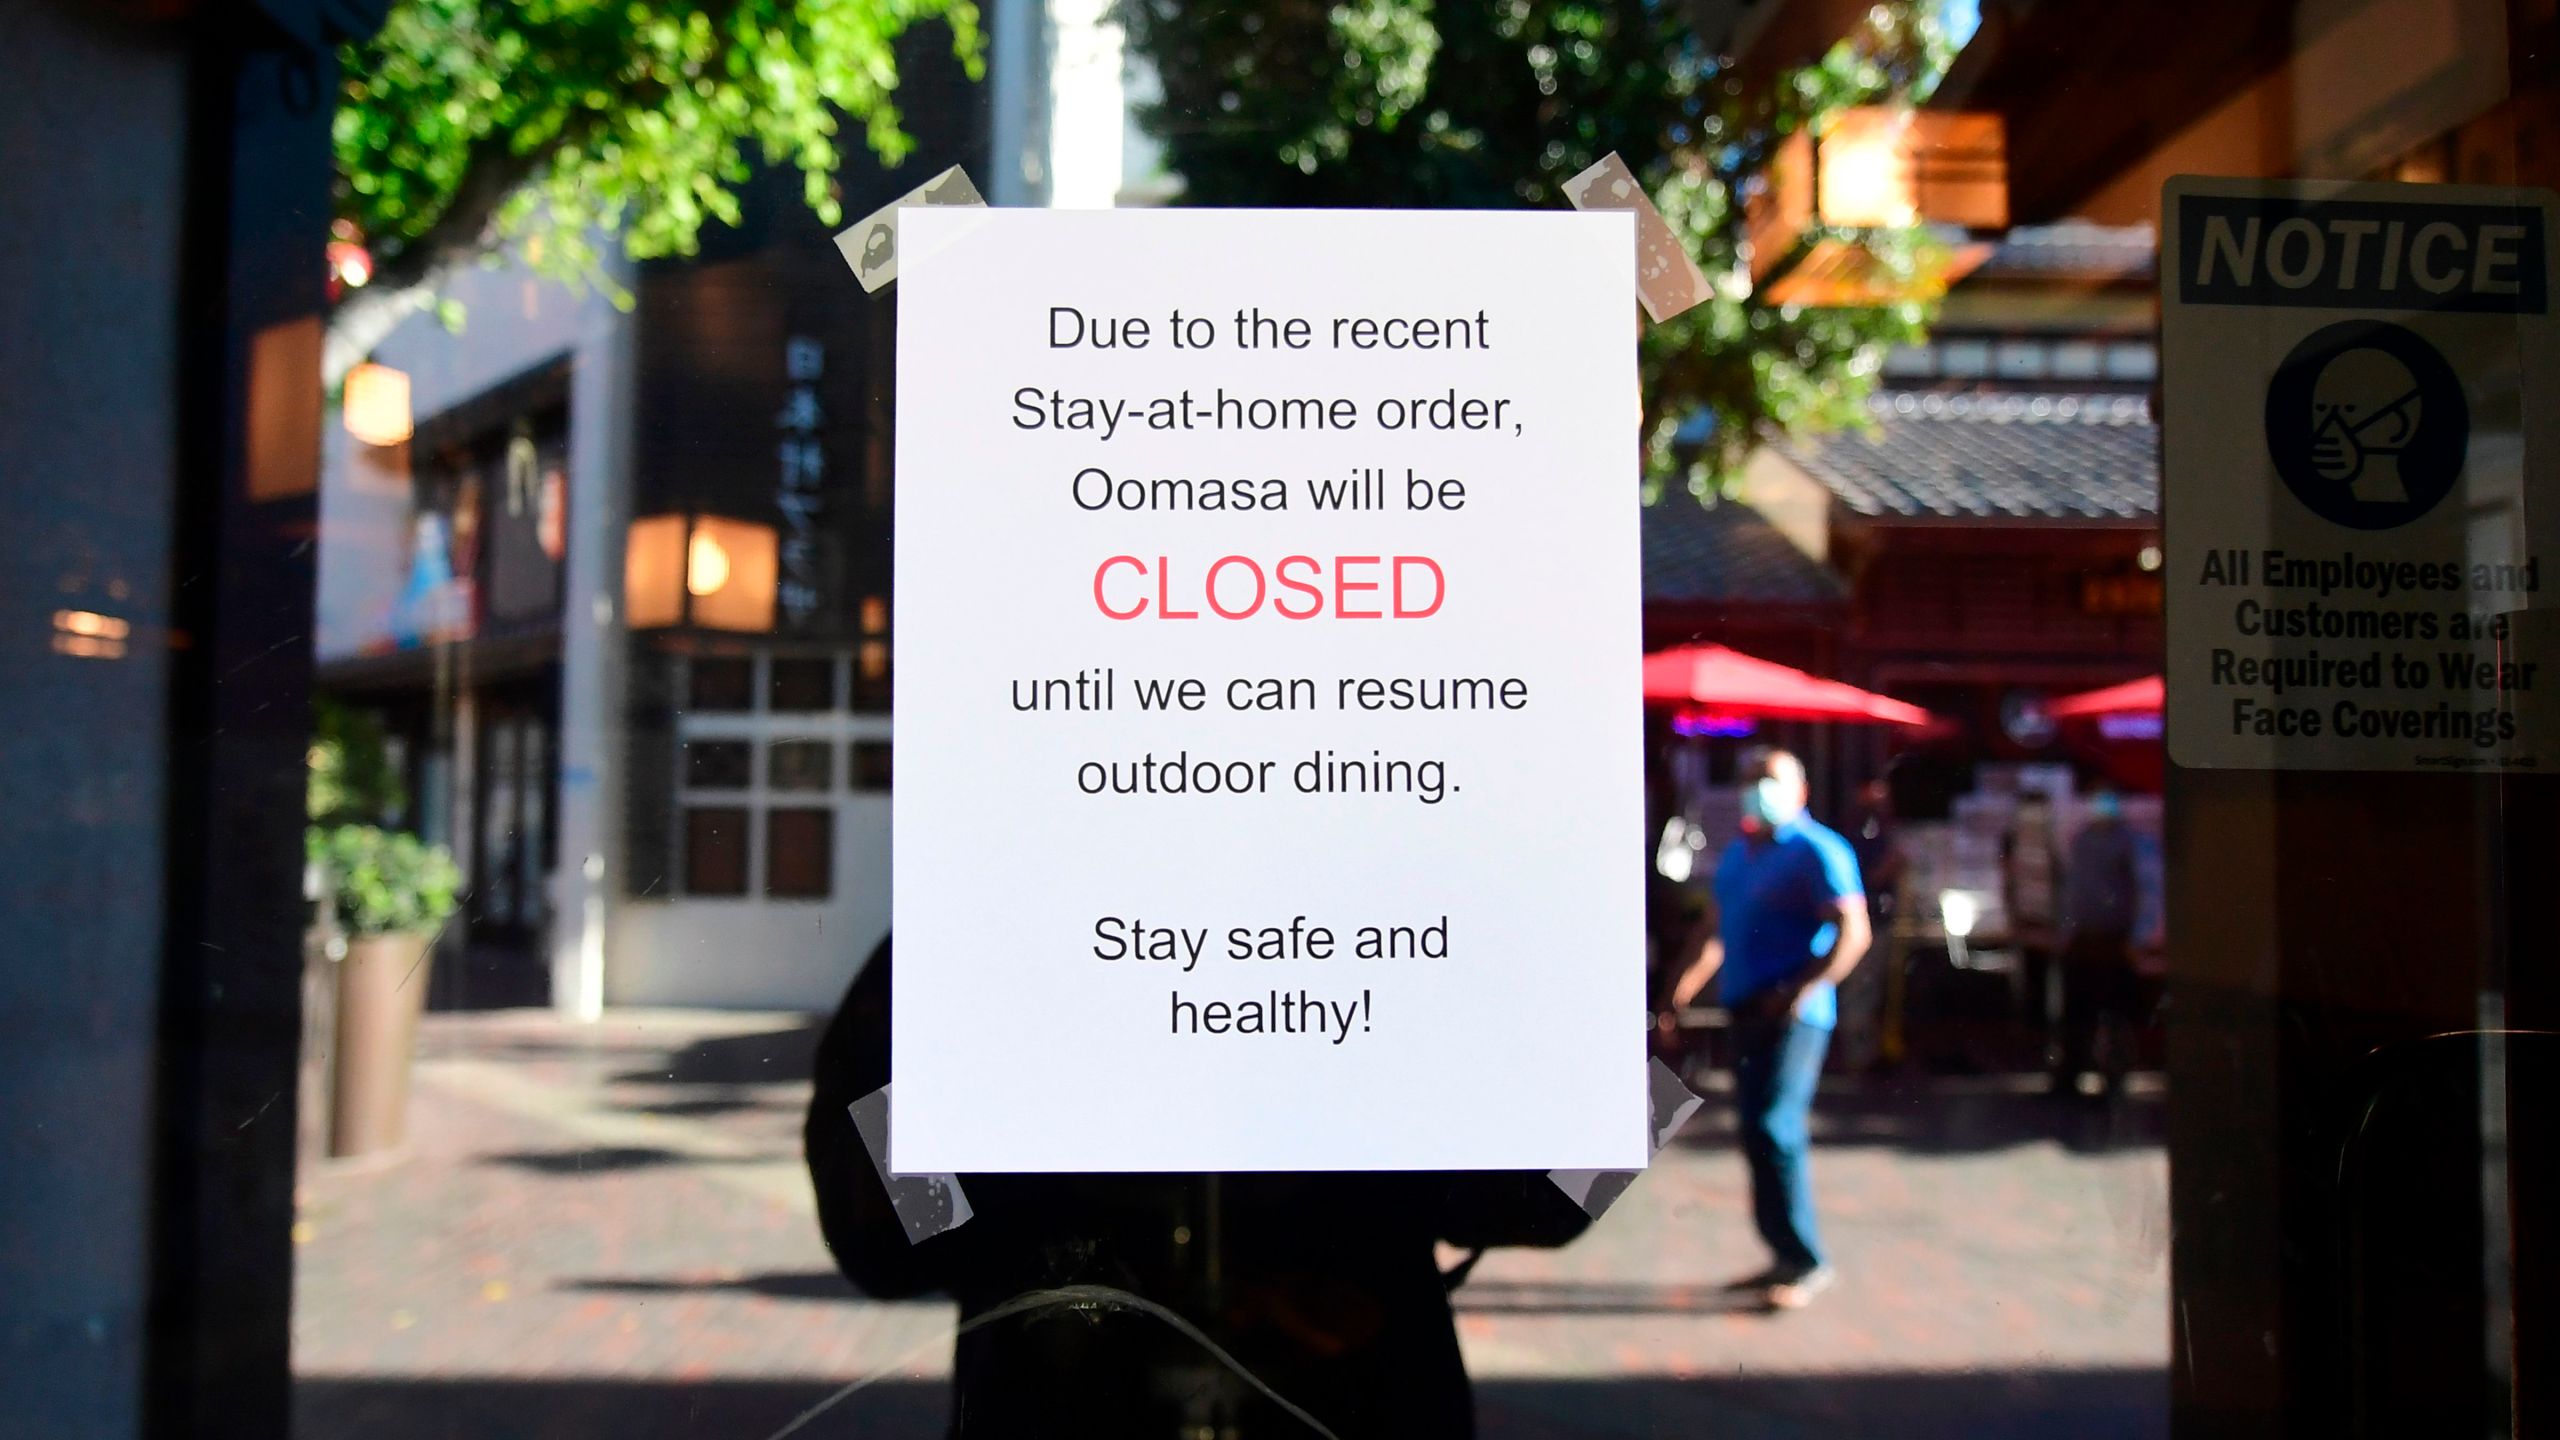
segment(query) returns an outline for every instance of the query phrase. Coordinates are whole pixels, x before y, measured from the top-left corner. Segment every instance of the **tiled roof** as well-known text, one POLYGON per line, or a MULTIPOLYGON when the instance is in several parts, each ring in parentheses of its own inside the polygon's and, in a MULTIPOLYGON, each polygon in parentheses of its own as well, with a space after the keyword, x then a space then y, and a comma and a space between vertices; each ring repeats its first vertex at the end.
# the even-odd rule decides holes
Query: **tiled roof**
POLYGON ((1879 394, 1870 400, 1871 429, 1783 439, 1777 448, 1828 487, 1852 513, 1880 517, 2145 521, 2158 513, 2157 431, 2143 398, 2119 395, 1931 394, 1879 394))
POLYGON ((1644 508, 1641 525, 1643 591, 1646 602, 1753 602, 1777 604, 1820 604, 1841 601, 1847 592, 1835 573, 1805 553, 1747 504, 1732 499, 1705 506, 1681 491, 1644 508))

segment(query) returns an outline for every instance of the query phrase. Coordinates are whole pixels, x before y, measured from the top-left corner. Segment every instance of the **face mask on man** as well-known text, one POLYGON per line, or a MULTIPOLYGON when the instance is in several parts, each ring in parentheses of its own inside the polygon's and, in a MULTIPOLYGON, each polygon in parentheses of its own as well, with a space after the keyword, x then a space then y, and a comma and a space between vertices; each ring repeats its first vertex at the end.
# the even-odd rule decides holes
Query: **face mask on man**
POLYGON ((1765 828, 1772 830, 1782 827, 1798 816, 1804 808, 1802 799, 1786 781, 1776 776, 1768 776, 1757 781, 1746 789, 1743 796, 1745 813, 1765 828))

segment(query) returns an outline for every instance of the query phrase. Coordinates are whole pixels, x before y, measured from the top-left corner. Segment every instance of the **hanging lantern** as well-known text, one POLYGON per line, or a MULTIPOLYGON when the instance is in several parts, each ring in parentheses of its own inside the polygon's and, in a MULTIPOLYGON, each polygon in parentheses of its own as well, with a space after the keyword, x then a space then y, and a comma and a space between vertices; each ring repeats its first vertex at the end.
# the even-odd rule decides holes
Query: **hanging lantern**
POLYGON ((683 626, 746 633, 768 632, 774 627, 778 573, 778 533, 772 526, 718 516, 671 514, 635 519, 628 532, 625 566, 625 623, 634 631, 683 626))
POLYGON ((1872 305, 1935 297, 1987 258, 1991 247, 1984 238, 2008 227, 2004 122, 1999 115, 1857 106, 1830 116, 1819 131, 1801 131, 1783 143, 1746 208, 1754 289, 1766 303, 1817 306, 1872 305), (1869 247, 1870 232, 1909 229, 1927 227, 1939 243, 1923 247, 1904 268, 1887 265, 1869 247))
POLYGON ((350 435, 369 446, 390 446, 406 443, 413 434, 410 378, 405 372, 368 361, 352 368, 345 377, 342 405, 342 422, 350 435))

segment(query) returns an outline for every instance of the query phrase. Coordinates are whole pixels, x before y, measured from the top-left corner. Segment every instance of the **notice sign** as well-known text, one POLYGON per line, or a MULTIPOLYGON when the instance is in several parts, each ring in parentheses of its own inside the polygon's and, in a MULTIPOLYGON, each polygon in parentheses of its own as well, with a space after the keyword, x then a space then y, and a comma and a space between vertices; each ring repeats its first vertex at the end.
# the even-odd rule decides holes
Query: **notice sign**
POLYGON ((2551 314, 2556 226, 2549 192, 2448 186, 2275 183, 2178 178, 2166 187, 2162 254, 2167 737, 2171 758, 2192 768, 2524 770, 2560 764, 2560 645, 2546 611, 2560 585, 2560 389, 2560 348, 2551 314))
POLYGON ((898 316, 892 1165, 899 1172, 1640 1168, 1646 1161, 1635 250, 1627 214, 917 209, 905 213, 898 316))

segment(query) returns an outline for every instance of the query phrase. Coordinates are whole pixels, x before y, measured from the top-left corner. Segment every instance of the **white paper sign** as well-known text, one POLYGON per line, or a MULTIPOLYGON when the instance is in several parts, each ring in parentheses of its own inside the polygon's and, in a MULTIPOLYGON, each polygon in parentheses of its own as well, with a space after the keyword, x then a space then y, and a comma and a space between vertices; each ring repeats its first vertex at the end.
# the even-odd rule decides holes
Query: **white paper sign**
POLYGON ((898 315, 893 1167, 900 1172, 1636 1168, 1646 1163, 1634 246, 1626 214, 962 210, 910 209, 898 315))
POLYGON ((2560 584, 2560 337, 2551 314, 2556 226, 2550 192, 2479 187, 2289 183, 2177 178, 2166 187, 2162 257, 2168 750, 2191 768, 2519 770, 2560 766, 2560 640, 2550 608, 2560 584))

